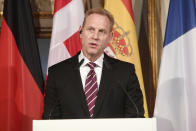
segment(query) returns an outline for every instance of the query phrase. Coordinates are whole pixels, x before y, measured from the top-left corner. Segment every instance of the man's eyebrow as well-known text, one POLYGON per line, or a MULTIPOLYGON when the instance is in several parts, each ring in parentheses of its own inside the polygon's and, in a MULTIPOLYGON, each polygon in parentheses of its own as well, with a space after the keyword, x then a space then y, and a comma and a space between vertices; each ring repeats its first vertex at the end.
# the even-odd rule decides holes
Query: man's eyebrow
POLYGON ((99 31, 103 32, 107 32, 107 30, 105 29, 99 29, 99 31))
POLYGON ((86 26, 87 29, 91 28, 95 29, 94 28, 93 26, 86 26))

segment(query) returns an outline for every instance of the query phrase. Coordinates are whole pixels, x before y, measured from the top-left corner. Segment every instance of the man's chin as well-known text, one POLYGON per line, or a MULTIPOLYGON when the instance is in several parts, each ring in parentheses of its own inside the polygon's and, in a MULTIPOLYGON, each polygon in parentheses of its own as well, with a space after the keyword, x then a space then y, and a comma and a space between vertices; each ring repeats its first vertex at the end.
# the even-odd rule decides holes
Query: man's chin
POLYGON ((99 53, 91 52, 87 54, 91 55, 89 56, 97 56, 98 54, 99 53))
POLYGON ((98 52, 95 50, 92 50, 88 51, 88 54, 92 56, 94 56, 98 55, 98 52))
POLYGON ((100 52, 88 52, 88 55, 92 57, 99 57, 100 56, 100 52))

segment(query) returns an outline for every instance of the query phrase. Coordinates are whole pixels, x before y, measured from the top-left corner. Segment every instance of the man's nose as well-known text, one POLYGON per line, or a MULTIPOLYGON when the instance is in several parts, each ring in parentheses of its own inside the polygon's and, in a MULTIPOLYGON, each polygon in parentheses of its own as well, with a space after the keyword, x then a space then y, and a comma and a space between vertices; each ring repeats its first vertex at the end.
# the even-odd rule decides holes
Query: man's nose
POLYGON ((93 34, 93 39, 98 40, 99 38, 99 32, 97 31, 96 30, 93 34))

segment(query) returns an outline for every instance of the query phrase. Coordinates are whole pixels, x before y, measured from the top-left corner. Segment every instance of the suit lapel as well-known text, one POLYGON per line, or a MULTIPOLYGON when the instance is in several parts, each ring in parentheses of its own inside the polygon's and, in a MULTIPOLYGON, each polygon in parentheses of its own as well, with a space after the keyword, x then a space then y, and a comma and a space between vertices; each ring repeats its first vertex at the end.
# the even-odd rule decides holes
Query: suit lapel
POLYGON ((109 88, 111 83, 112 75, 113 70, 111 65, 112 65, 109 60, 110 58, 106 55, 105 54, 104 59, 102 74, 100 84, 98 95, 94 111, 94 116, 95 118, 98 114, 99 110, 100 110, 106 94, 109 91, 107 91, 109 88))
MULTIPOLYGON (((111 84, 113 73, 112 63, 111 58, 109 58, 105 53, 104 55, 104 59, 103 64, 102 75, 100 83, 98 95, 94 111, 94 116, 92 117, 96 117, 98 114, 99 110, 100 110, 104 100, 105 96, 108 91, 109 88, 111 84)), ((79 53, 71 59, 73 59, 73 67, 74 65, 73 75, 74 75, 76 79, 75 81, 77 82, 73 83, 74 88, 75 87, 79 87, 77 88, 76 89, 77 95, 80 100, 81 105, 84 110, 84 111, 88 117, 90 117, 88 107, 86 101, 85 93, 84 92, 81 79, 79 68, 81 64, 81 63, 77 62, 79 61, 78 58, 79 53)))

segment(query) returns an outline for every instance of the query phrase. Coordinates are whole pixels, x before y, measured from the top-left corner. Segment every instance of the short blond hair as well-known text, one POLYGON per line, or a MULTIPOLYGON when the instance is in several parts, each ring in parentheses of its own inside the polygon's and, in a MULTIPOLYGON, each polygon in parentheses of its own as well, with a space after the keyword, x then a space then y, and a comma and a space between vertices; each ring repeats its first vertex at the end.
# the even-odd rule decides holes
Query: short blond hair
POLYGON ((92 14, 99 14, 105 16, 109 19, 110 23, 110 30, 111 32, 114 24, 114 20, 113 16, 110 12, 105 9, 101 8, 92 8, 94 9, 90 9, 86 12, 83 24, 83 28, 86 22, 87 17, 92 14))

